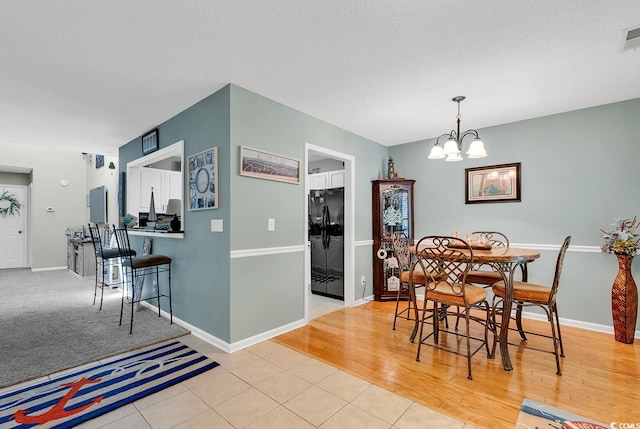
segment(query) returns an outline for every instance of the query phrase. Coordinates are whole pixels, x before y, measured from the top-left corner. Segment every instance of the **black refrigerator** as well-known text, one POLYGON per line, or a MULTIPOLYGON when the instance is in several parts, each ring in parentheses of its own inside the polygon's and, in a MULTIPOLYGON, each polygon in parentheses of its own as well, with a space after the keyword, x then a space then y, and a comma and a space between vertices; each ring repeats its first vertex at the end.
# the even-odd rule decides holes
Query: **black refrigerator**
POLYGON ((311 190, 309 197, 309 238, 311 246, 311 292, 316 294, 344 300, 344 188, 334 188, 322 190, 311 190))

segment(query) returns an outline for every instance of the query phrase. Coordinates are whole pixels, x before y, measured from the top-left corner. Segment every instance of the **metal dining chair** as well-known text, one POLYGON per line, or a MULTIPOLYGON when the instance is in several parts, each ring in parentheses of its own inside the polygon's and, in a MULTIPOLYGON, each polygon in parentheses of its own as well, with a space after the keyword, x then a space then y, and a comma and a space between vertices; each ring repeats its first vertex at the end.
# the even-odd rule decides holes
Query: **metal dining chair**
MULTIPOLYGON (((494 270, 488 269, 481 269, 483 268, 481 264, 476 264, 469 272, 466 278, 469 283, 484 285, 484 287, 489 287, 494 283, 503 279, 500 273, 494 270)), ((509 248, 509 241, 506 235, 502 233, 493 231, 476 231, 470 234, 473 241, 481 241, 491 248, 509 248)))
POLYGON ((466 242, 458 238, 443 236, 428 236, 421 239, 416 246, 417 265, 427 274, 423 304, 423 313, 432 305, 433 314, 438 314, 439 308, 446 306, 451 309, 455 307, 459 309, 453 315, 464 317, 465 323, 465 330, 464 334, 440 326, 439 318, 432 318, 432 331, 424 335, 425 319, 420 322, 419 339, 416 361, 420 361, 422 345, 426 345, 467 357, 468 378, 472 380, 471 359, 481 348, 486 348, 488 358, 493 356, 488 343, 488 334, 491 330, 495 335, 494 326, 490 321, 490 308, 486 299, 487 293, 486 289, 467 283, 466 277, 472 266, 474 260, 472 247, 466 242), (482 338, 471 335, 470 326, 471 320, 483 326, 484 334, 482 338), (451 345, 446 341, 456 337, 464 337, 466 341, 466 353, 461 353, 458 348, 459 342, 455 339, 451 345), (447 332, 443 342, 440 332, 447 332), (474 348, 471 347, 471 340, 474 340, 474 348), (432 337, 433 343, 426 342, 432 337))
MULTIPOLYGON (((125 275, 131 288, 131 296, 128 303, 131 305, 130 328, 130 334, 132 333, 134 314, 134 309, 140 302, 150 300, 156 299, 158 308, 158 317, 161 317, 161 304, 160 297, 167 297, 169 302, 170 323, 173 324, 172 313, 171 278, 171 258, 164 255, 157 255, 151 254, 139 256, 135 256, 130 246, 129 236, 126 228, 117 228, 113 224, 113 230, 115 234, 125 275), (140 281, 145 275, 155 275, 156 286, 155 295, 145 296, 141 287, 136 289, 137 284, 144 284, 140 281), (159 274, 166 271, 168 275, 168 290, 167 294, 160 293, 160 289, 159 274)), ((122 295, 120 317, 120 326, 122 321, 126 293, 128 288, 125 286, 122 291, 122 295)))
POLYGON ((419 269, 411 270, 411 259, 409 249, 409 241, 407 236, 402 232, 395 232, 392 238, 392 242, 394 255, 397 261, 400 280, 400 285, 397 292, 395 311, 392 330, 396 330, 396 321, 398 318, 415 321, 419 309, 412 307, 415 300, 415 288, 423 286, 425 282, 425 274, 419 269), (409 295, 406 308, 400 310, 400 303, 402 296, 408 293, 409 295), (411 286, 410 281, 413 280, 413 289, 411 286))
MULTIPOLYGON (((90 222, 88 225, 94 248, 96 263, 96 273, 93 306, 96 303, 97 289, 101 288, 101 294, 99 310, 102 309, 104 290, 105 287, 109 287, 114 285, 106 285, 105 278, 106 265, 112 261, 120 258, 120 252, 118 248, 109 248, 105 249, 102 244, 101 232, 97 223, 92 226, 90 222)), ((132 255, 135 256, 137 252, 131 250, 132 255)), ((107 228, 102 232, 110 232, 107 228)))
MULTIPOLYGON (((558 253, 553 281, 551 286, 518 281, 513 281, 513 300, 517 305, 515 320, 522 339, 525 343, 527 339, 525 334, 529 334, 553 339, 553 351, 544 350, 537 348, 529 347, 525 344, 520 344, 521 347, 529 348, 539 351, 550 353, 555 355, 557 375, 562 375, 559 358, 564 356, 557 303, 556 299, 559 286, 561 273, 566 252, 570 244, 571 236, 567 236, 564 241, 558 253), (540 307, 545 311, 551 330, 551 336, 539 332, 525 331, 522 324, 522 315, 523 307, 540 307)), ((499 281, 492 285, 494 296, 492 303, 492 319, 496 321, 496 315, 501 313, 499 307, 503 302, 506 294, 504 281, 499 281)), ((494 336, 493 350, 495 350, 497 340, 494 336)))

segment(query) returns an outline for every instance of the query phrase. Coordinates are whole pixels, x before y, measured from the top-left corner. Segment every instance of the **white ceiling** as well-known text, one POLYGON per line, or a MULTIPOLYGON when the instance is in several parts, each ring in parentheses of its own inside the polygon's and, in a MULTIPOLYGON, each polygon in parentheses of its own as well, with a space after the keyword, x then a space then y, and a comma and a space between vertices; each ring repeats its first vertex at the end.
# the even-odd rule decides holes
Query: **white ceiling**
POLYGON ((640 97, 640 49, 621 52, 624 30, 640 25, 640 1, 634 0, 483 0, 178 0, 1 0, 0 5, 0 141, 51 146, 89 152, 117 154, 117 147, 140 135, 231 82, 286 105, 380 143, 390 145, 435 137, 454 128, 457 109, 451 98, 462 94, 468 98, 461 104, 463 129, 484 127, 640 97))

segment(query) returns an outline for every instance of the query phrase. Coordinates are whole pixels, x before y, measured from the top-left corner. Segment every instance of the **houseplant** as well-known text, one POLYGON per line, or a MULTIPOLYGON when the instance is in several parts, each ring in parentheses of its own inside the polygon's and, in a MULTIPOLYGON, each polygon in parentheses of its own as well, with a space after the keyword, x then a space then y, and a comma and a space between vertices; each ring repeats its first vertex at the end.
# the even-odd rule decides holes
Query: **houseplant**
POLYGON ((640 236, 637 232, 640 223, 635 216, 633 219, 616 219, 611 230, 602 230, 602 237, 605 241, 601 248, 604 253, 615 253, 618 259, 619 270, 612 287, 612 311, 615 339, 626 344, 632 344, 634 340, 638 301, 637 288, 631 272, 632 260, 640 245, 640 236))

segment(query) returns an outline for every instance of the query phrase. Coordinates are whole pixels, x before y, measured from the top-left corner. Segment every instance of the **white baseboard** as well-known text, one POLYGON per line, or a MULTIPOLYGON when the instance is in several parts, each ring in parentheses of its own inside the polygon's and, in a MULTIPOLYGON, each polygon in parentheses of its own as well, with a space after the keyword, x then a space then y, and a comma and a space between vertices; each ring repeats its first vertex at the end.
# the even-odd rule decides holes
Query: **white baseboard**
POLYGON ((66 266, 60 266, 59 267, 55 267, 35 268, 31 268, 31 271, 34 272, 38 272, 55 271, 68 270, 68 267, 66 266))

